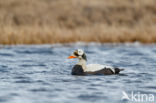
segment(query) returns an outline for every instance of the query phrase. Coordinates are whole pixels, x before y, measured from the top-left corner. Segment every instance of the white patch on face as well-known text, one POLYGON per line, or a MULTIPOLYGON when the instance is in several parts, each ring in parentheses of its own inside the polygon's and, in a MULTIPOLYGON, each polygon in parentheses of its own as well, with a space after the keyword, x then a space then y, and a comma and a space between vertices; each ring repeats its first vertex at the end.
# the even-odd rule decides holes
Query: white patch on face
POLYGON ((82 49, 78 49, 78 53, 81 57, 82 56, 84 52, 83 51, 82 49))

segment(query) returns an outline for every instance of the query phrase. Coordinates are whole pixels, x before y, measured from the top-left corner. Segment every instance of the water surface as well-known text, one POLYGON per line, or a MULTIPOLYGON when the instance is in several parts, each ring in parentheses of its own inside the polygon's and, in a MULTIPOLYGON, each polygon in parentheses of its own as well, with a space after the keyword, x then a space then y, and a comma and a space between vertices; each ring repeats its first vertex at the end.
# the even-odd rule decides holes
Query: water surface
MULTIPOLYGON (((26 45, 16 46, 1 46, 0 51, 0 103, 109 103, 123 103, 130 102, 132 101, 122 100, 121 101, 122 93, 124 91, 129 95, 132 91, 138 93, 153 94, 155 97, 155 102, 156 100, 156 45, 142 45, 138 44, 120 45, 107 44, 103 45, 93 43, 88 45, 84 44, 60 45, 34 45, 30 46, 26 45), (67 57, 77 48, 84 49, 87 55, 88 63, 96 63, 120 67, 126 69, 120 75, 100 76, 73 76, 70 74, 73 66, 77 61, 76 59, 68 60, 67 57)), ((152 102, 146 101, 146 103, 150 103, 152 102)))

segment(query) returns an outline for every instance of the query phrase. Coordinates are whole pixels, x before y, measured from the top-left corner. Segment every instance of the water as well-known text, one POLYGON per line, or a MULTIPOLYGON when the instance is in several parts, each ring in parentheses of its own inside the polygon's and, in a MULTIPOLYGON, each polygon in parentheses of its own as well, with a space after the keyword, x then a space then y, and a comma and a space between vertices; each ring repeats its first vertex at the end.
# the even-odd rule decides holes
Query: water
MULTIPOLYGON (((0 103, 105 103, 128 103, 132 101, 128 100, 121 100, 122 96, 123 96, 122 91, 126 92, 129 96, 132 91, 136 93, 145 94, 151 94, 155 96, 155 102, 156 100, 156 45, 144 45, 138 44, 118 45, 108 44, 102 45, 92 43, 88 45, 83 44, 65 45, 34 45, 30 46, 26 45, 20 46, 1 46, 0 51, 0 103), (117 66, 126 69, 120 75, 100 76, 74 76, 70 75, 72 67, 77 61, 76 59, 68 60, 67 58, 76 48, 80 48, 85 50, 88 58, 88 63, 96 63, 117 66)), ((152 102, 146 101, 144 103, 150 103, 152 102)))

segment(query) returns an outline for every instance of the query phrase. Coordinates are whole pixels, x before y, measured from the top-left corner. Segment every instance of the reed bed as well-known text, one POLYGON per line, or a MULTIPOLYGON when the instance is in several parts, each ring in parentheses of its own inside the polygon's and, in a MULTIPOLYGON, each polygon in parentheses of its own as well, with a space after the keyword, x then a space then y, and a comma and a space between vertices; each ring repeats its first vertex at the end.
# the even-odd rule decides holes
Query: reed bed
POLYGON ((80 41, 89 42, 114 43, 135 42, 137 41, 143 43, 156 43, 156 1, 154 0, 94 0, 1 0, 0 3, 0 44, 40 44, 67 43, 80 41))

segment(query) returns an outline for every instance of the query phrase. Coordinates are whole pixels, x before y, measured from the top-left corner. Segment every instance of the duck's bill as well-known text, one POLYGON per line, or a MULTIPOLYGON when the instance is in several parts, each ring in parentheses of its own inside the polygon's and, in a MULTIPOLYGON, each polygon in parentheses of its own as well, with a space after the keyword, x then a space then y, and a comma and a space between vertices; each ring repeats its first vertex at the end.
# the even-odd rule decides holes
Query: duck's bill
POLYGON ((77 58, 74 56, 69 56, 68 59, 77 58))

